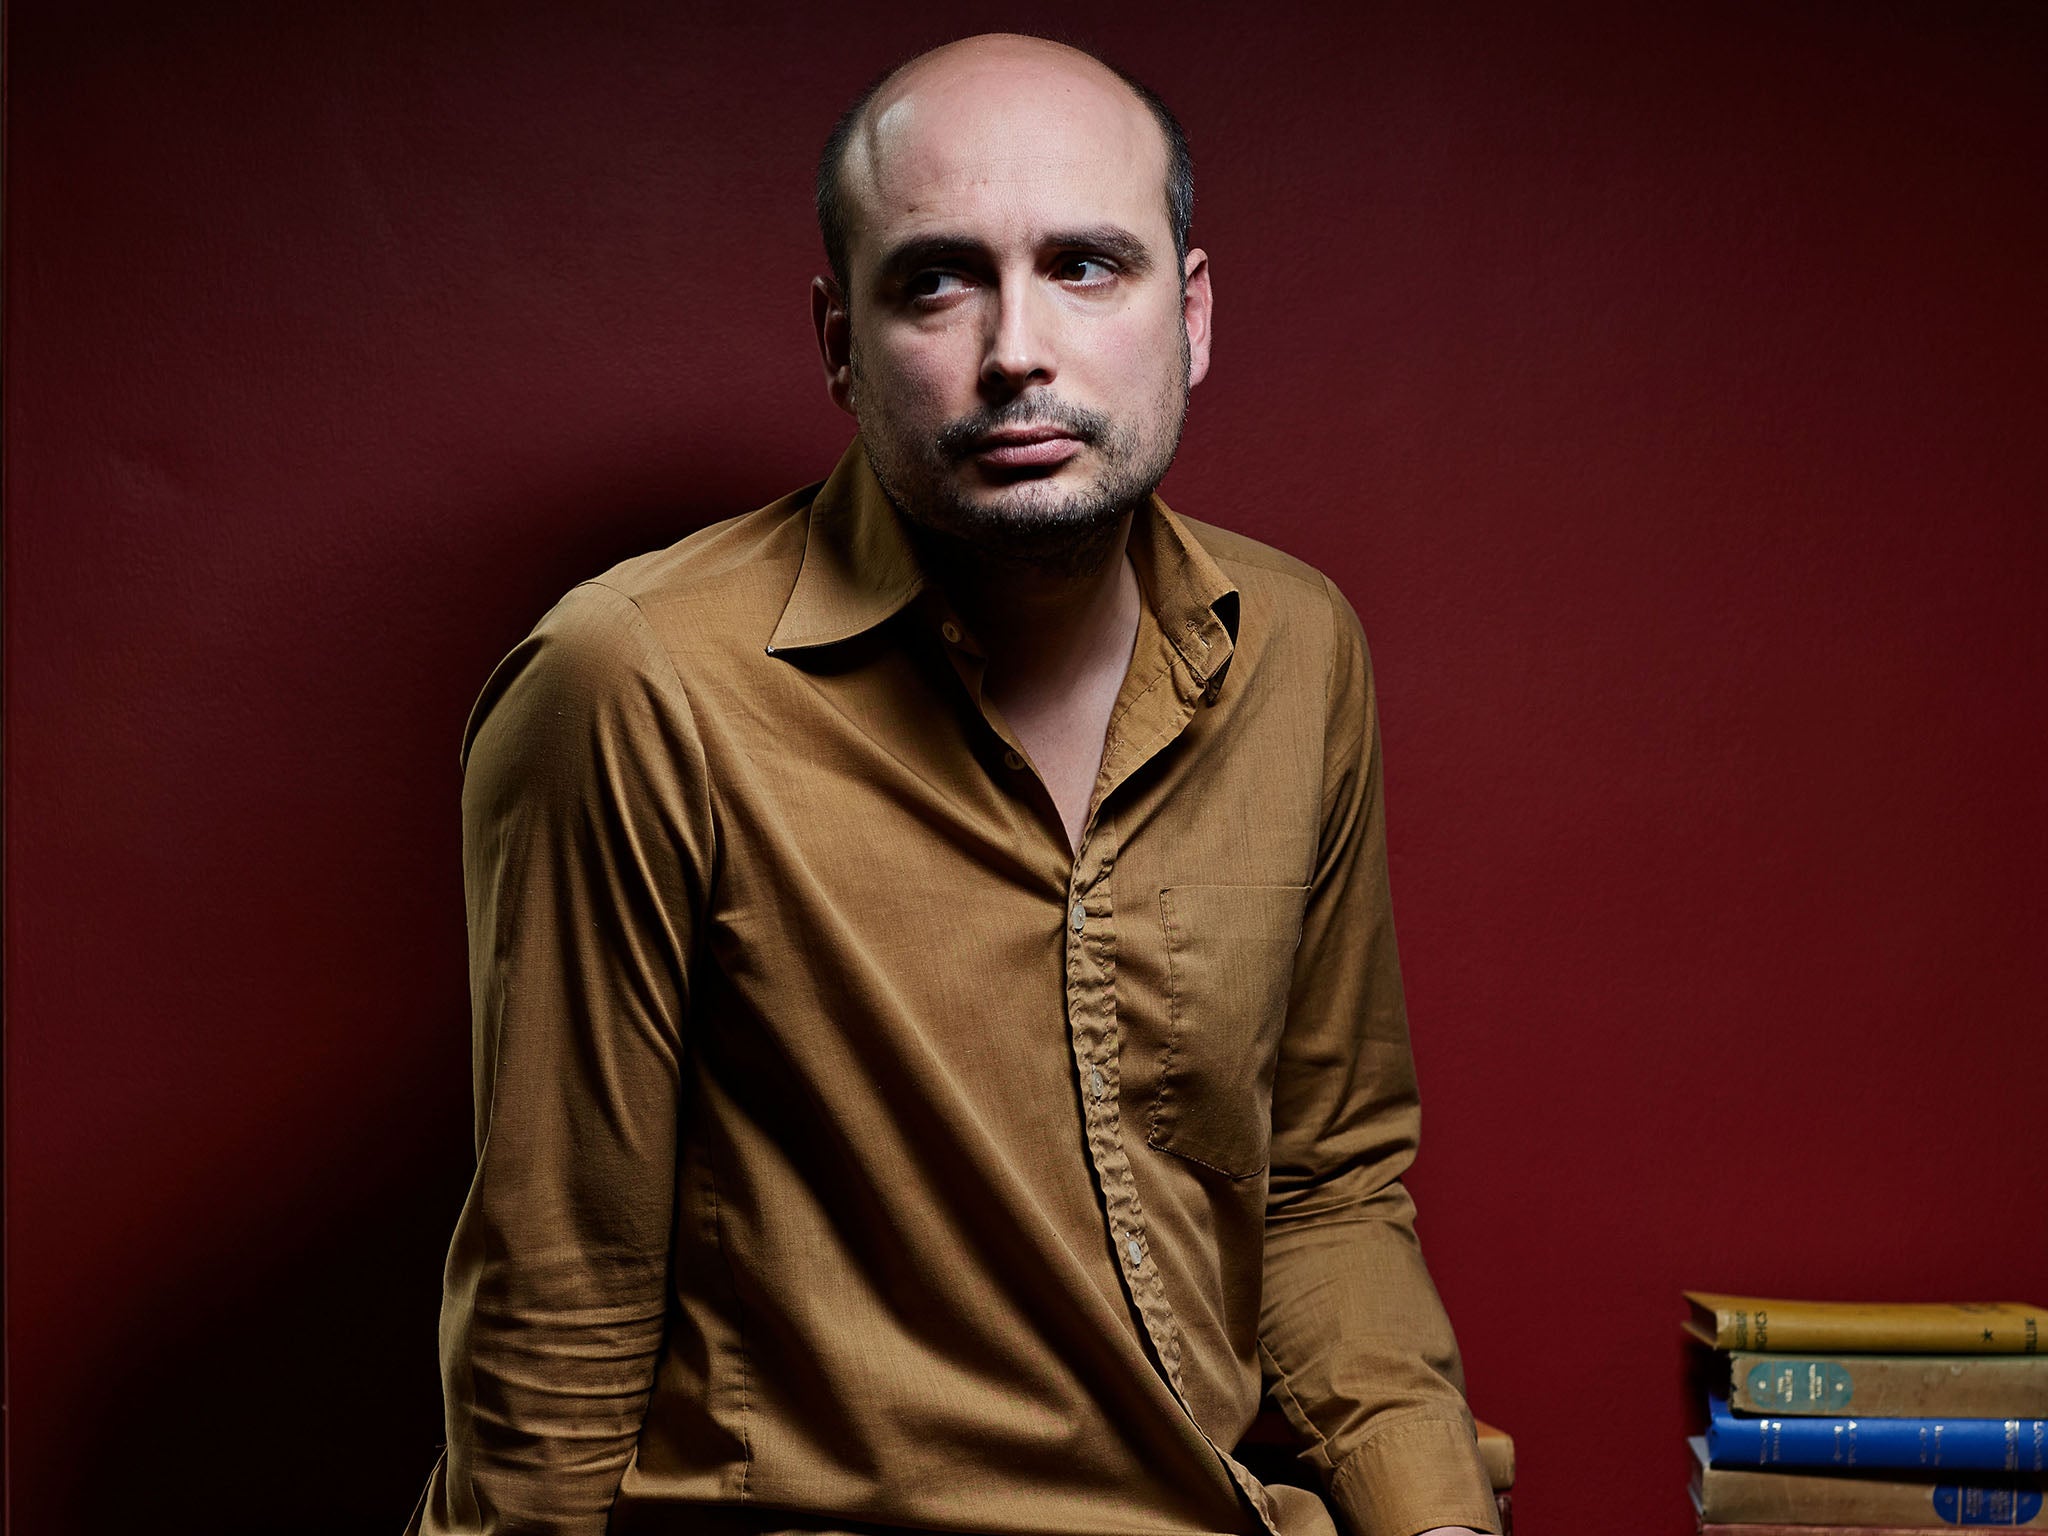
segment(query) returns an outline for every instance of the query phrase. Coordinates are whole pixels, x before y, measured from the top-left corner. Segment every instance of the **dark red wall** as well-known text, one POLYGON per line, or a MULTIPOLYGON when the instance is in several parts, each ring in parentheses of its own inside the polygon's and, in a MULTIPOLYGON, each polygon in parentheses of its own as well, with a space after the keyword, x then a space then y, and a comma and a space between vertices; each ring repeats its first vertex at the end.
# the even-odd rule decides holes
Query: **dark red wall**
MULTIPOLYGON (((1195 140, 1220 339, 1169 497, 1321 563, 1366 615, 1384 693, 1395 882, 1429 1117, 1418 1187, 1426 1245, 1466 1344, 1474 1406, 1517 1434, 1528 1532, 1685 1532, 1677 1290, 1687 1284, 1841 1296, 2048 1298, 2044 1005, 2048 990, 2048 300, 2048 13, 2035 3, 1472 6, 1182 8, 1135 0, 1086 33, 1176 102, 1195 140)), ((968 4, 933 27, 835 6, 516 5, 16 2, 11 10, 6 277, 7 1220, 13 1512, 20 1532, 396 1530, 435 1455, 437 1278, 470 1149, 454 756, 466 707, 492 661, 575 578, 823 474, 846 437, 813 362, 804 288, 817 263, 805 192, 815 145, 856 85, 918 45, 1040 13, 968 4)))

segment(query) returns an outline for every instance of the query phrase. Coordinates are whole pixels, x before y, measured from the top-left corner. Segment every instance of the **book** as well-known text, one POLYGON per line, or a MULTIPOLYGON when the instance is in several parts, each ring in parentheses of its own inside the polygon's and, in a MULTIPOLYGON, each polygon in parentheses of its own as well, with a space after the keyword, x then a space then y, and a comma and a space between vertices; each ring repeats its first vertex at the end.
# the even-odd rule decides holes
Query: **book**
POLYGON ((1997 1356, 1836 1354, 1808 1357, 1789 1354, 1736 1351, 1726 1355, 1730 1407, 1739 1412, 1788 1415, 1856 1414, 1863 1417, 2048 1418, 2048 1354, 1997 1356))
POLYGON ((1766 1523, 1709 1521, 1701 1510, 1697 1490, 1689 1490, 1695 1514, 1697 1536, 1924 1536, 1927 1527, 1851 1525, 1818 1525, 1807 1523, 1770 1522, 1766 1523))
POLYGON ((1896 1473, 1890 1477, 1823 1472, 1718 1468, 1710 1466, 1704 1436, 1687 1440, 1694 1456, 1692 1485, 1703 1520, 1728 1523, 1801 1523, 1837 1526, 1859 1524, 1927 1529, 1966 1525, 2048 1529, 2048 1484, 2037 1478, 1980 1474, 1968 1481, 1896 1473))
POLYGON ((1772 1466, 2040 1473, 2048 1470, 2048 1420, 1735 1416, 1724 1399, 1710 1398, 1706 1440, 1711 1467, 1772 1466))
POLYGON ((2036 1354, 2041 1352, 2043 1309, 2024 1303, 1967 1303, 1877 1304, 1784 1300, 1705 1292, 1685 1291, 1692 1313, 1686 1328, 1715 1348, 1737 1351, 1981 1354, 2036 1354))

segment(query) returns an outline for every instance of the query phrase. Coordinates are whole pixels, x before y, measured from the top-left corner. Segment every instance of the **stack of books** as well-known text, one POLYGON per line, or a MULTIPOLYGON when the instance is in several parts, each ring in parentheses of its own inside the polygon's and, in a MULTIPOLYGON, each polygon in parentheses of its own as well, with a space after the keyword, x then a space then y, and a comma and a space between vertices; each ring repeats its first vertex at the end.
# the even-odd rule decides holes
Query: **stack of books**
POLYGON ((1879 1305, 1789 1301, 1687 1291, 1687 1331, 1711 1350, 1706 1435, 1690 1440, 1694 1461, 1691 1490, 1702 1536, 1887 1536, 1936 1528, 1994 1527, 2048 1530, 2048 1339, 2042 1338, 2048 1310, 2016 1303, 1879 1305))

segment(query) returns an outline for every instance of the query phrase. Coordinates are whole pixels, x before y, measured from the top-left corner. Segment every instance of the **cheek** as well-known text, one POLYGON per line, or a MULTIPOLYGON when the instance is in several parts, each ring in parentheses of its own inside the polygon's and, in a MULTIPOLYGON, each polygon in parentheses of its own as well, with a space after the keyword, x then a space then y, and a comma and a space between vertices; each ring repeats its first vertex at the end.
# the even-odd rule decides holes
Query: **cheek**
POLYGON ((1097 351, 1105 370, 1122 386, 1156 390, 1163 381, 1177 383, 1180 372, 1183 341, 1179 311, 1175 309, 1164 316, 1148 313, 1125 315, 1102 333, 1097 351))
POLYGON ((971 401, 976 382, 971 359, 963 366, 958 339, 940 332, 892 339, 889 344, 863 352, 863 375, 867 390, 892 419, 908 422, 943 420, 958 412, 957 398, 964 393, 971 401))

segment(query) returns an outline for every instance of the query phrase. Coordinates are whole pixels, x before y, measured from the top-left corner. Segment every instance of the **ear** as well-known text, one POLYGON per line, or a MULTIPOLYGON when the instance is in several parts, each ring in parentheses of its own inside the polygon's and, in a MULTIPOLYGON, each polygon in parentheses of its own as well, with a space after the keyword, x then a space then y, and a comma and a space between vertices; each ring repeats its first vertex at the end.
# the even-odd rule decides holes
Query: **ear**
POLYGON ((849 414, 853 413, 850 321, 843 295, 835 281, 825 276, 814 277, 811 293, 813 319, 829 394, 834 403, 849 414))
POLYGON ((1187 331, 1190 355, 1189 386, 1200 383, 1208 371, 1211 346, 1213 298, 1209 264, 1206 251, 1192 248, 1187 254, 1184 269, 1183 321, 1187 331))

